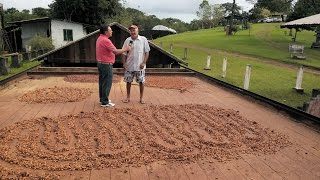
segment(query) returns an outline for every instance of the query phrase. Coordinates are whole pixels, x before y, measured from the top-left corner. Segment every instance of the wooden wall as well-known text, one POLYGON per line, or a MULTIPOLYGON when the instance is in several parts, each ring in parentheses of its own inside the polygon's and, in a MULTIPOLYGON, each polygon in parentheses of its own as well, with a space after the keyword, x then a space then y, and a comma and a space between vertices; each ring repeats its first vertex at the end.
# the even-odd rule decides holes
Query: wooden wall
MULTIPOLYGON (((96 40, 99 35, 99 31, 95 31, 87 36, 68 45, 52 51, 38 57, 39 60, 44 59, 46 64, 53 66, 96 66, 95 52, 95 48, 96 40)), ((149 60, 146 67, 167 67, 171 64, 178 66, 178 62, 179 60, 174 57, 161 49, 161 48, 151 43, 149 43, 151 49, 150 54, 149 60)), ((126 38, 130 36, 129 31, 124 27, 118 23, 114 23, 111 27, 113 30, 113 35, 110 39, 118 49, 122 48, 123 43, 126 38)), ((121 55, 117 55, 116 60, 115 67, 122 67, 121 55)))

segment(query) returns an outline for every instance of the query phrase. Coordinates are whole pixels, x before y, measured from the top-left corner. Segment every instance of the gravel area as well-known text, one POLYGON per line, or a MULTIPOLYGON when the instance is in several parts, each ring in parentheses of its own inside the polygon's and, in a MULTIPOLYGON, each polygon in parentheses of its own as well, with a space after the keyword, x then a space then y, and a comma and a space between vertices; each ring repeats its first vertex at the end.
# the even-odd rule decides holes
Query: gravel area
POLYGON ((62 170, 79 170, 102 169, 108 167, 119 167, 126 164, 136 166, 162 160, 185 163, 192 162, 202 158, 211 157, 221 161, 236 159, 242 154, 272 154, 291 144, 288 137, 273 130, 263 128, 256 122, 248 120, 240 115, 239 111, 218 108, 208 105, 189 104, 185 105, 174 105, 152 106, 141 108, 108 108, 94 112, 83 112, 77 115, 70 115, 53 118, 45 117, 19 122, 0 130, 0 164, 4 163, 8 164, 5 168, 0 165, 0 172, 2 176, 7 175, 14 177, 21 177, 21 173, 34 177, 41 177, 50 176, 53 180, 62 170), (48 171, 58 174, 38 174, 37 171, 48 171), (21 168, 27 169, 22 172, 21 168))
MULTIPOLYGON (((92 75, 88 74, 90 75, 69 75, 65 77, 64 76, 64 81, 70 82, 73 83, 98 83, 99 78, 98 75, 92 75)), ((114 74, 113 77, 113 83, 117 83, 120 82, 120 81, 123 77, 114 74)))
POLYGON ((186 91, 186 90, 194 87, 195 85, 195 83, 184 78, 180 76, 146 76, 146 81, 145 86, 162 88, 165 89, 176 89, 181 91, 182 92, 186 91))
POLYGON ((30 103, 44 103, 42 104, 51 103, 58 103, 73 102, 80 101, 86 98, 92 94, 92 90, 91 92, 88 88, 78 88, 62 87, 58 87, 54 86, 56 87, 50 88, 37 89, 37 90, 25 93, 24 95, 18 98, 20 101, 30 103))

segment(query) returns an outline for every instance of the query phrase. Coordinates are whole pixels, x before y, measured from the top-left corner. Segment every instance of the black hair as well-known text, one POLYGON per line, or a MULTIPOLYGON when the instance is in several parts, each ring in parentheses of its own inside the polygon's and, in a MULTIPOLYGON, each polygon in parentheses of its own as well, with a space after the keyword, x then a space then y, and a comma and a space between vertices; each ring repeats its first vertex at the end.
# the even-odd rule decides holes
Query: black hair
POLYGON ((100 34, 106 34, 104 33, 109 30, 107 29, 111 26, 107 25, 103 24, 105 25, 101 25, 100 28, 100 34))

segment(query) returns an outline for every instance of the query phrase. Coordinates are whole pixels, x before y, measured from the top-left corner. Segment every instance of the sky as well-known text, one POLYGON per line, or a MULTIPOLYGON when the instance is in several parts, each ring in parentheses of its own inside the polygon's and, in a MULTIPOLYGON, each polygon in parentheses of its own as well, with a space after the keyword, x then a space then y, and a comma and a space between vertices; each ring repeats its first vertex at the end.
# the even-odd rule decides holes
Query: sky
MULTIPOLYGON (((196 13, 202 0, 126 0, 125 6, 128 7, 137 9, 149 15, 156 15, 159 19, 166 18, 170 18, 168 17, 176 18, 188 23, 194 19, 197 19, 196 13)), ((0 3, 2 3, 5 9, 13 7, 21 11, 23 9, 27 9, 31 10, 32 8, 39 7, 48 8, 48 4, 51 4, 53 0, 1 0, 0 3)), ((236 3, 243 8, 243 11, 247 11, 251 9, 253 5, 248 3, 244 0, 236 0, 236 3)), ((228 2, 232 3, 232 0, 209 0, 209 4, 220 4, 228 2)))

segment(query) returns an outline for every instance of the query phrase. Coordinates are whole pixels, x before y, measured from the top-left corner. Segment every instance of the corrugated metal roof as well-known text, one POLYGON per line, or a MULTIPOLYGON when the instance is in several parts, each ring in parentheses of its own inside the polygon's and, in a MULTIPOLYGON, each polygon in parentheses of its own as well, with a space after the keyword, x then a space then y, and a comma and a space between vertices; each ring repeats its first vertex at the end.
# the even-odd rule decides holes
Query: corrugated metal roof
POLYGON ((320 25, 320 14, 315 14, 317 15, 314 15, 303 18, 288 22, 280 26, 283 28, 284 27, 304 26, 315 26, 320 25))

